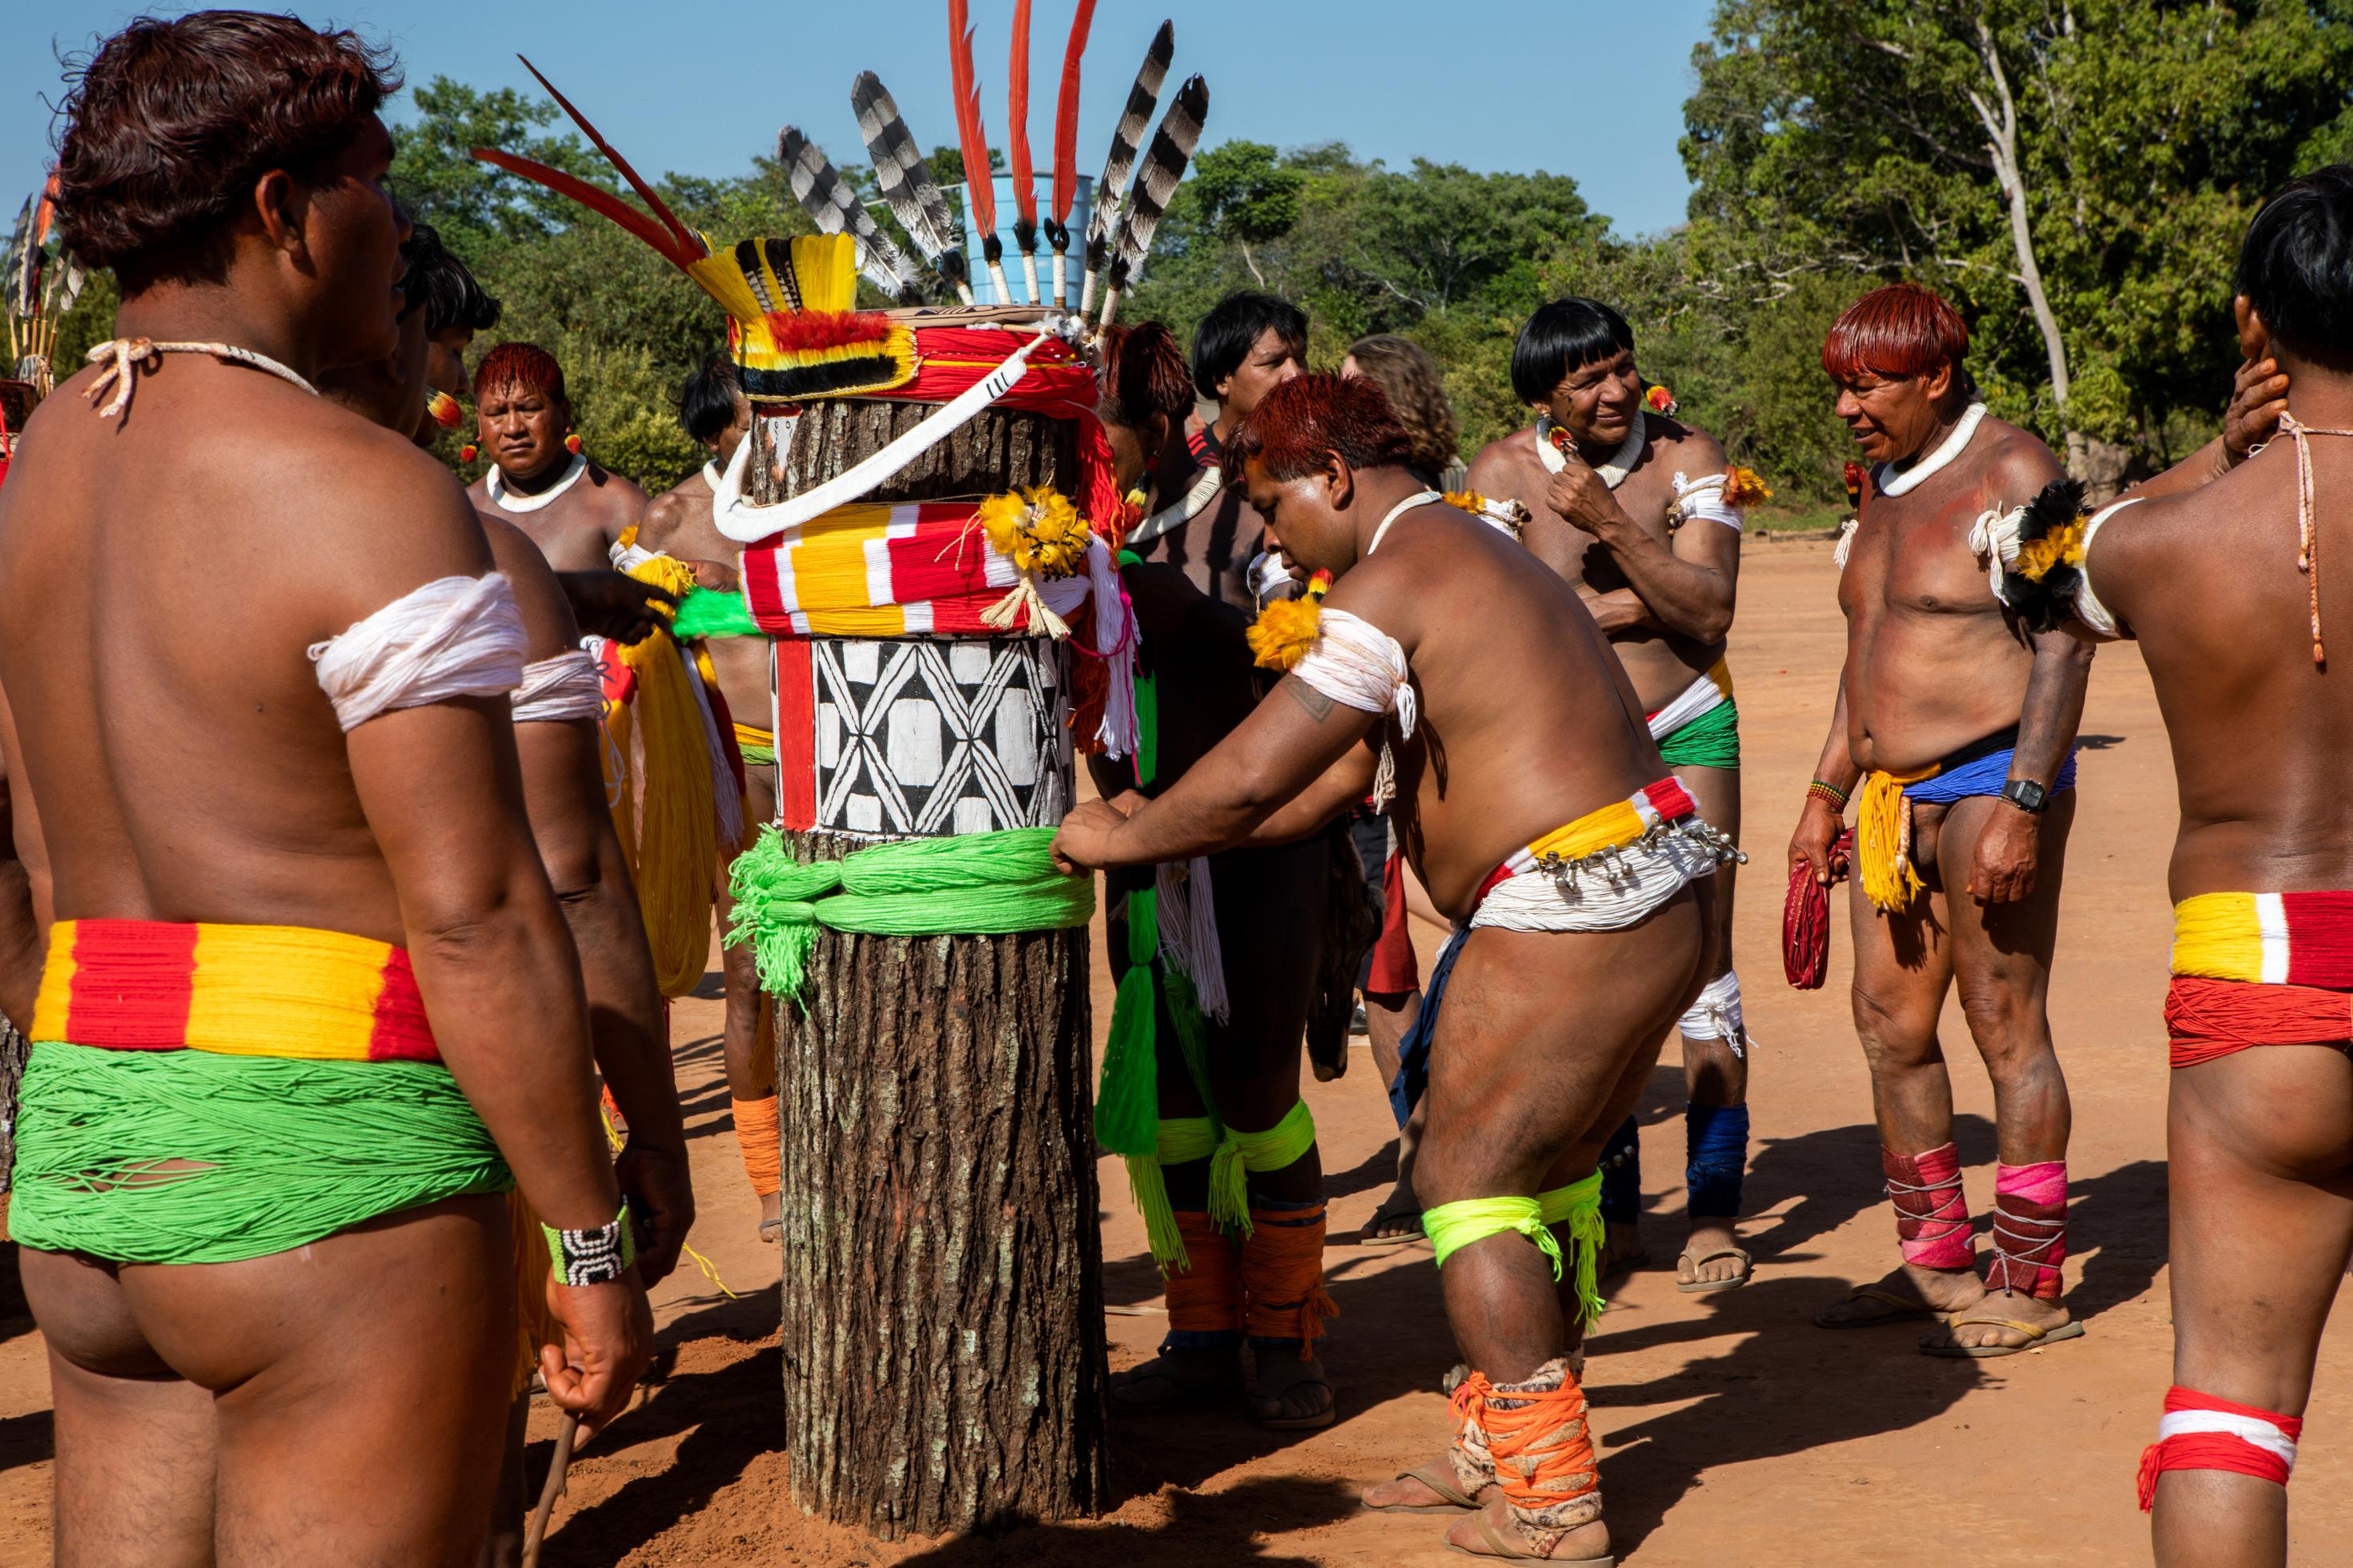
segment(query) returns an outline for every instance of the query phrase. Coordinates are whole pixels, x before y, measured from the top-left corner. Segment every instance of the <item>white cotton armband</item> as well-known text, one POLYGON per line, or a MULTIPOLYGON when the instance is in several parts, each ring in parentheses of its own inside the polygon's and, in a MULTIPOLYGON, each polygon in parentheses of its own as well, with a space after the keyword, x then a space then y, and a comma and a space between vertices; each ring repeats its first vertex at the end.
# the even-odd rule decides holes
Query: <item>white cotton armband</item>
POLYGON ((2106 506, 2087 521, 2082 545, 2084 556, 2075 590, 2073 606, 2076 618, 2093 635, 2105 640, 2116 640, 2124 635, 2117 618, 2098 599, 2091 580, 2090 549, 2103 524, 2115 514, 2146 498, 2134 497, 2106 506))
POLYGON ((2020 548, 2020 528, 2027 509, 2022 503, 2005 513, 1990 509, 1981 513, 1971 530, 1968 542, 1979 565, 1988 572, 1990 591, 1997 601, 2007 605, 2012 601, 2005 592, 2005 577, 2015 563, 2020 548))
POLYGON ((495 572, 479 579, 454 575, 426 584, 307 651, 345 732, 390 710, 427 705, 454 698, 511 693, 522 680, 527 644, 522 620, 506 577, 495 572))
POLYGON ((1736 532, 1745 530, 1745 514, 1742 509, 1727 504, 1724 498, 1731 481, 1728 471, 1689 481, 1678 471, 1670 479, 1676 497, 1670 509, 1680 522, 1703 519, 1732 527, 1736 532))
POLYGON ((1397 712, 1402 735, 1410 738, 1416 724, 1417 708, 1407 660, 1398 643, 1365 620, 1345 611, 1325 607, 1318 613, 1316 642, 1290 671, 1332 700, 1357 710, 1376 713, 1397 712))
POLYGON ((604 707, 602 673, 597 661, 586 651, 573 650, 524 666, 520 687, 512 693, 513 722, 560 721, 602 718, 604 707))

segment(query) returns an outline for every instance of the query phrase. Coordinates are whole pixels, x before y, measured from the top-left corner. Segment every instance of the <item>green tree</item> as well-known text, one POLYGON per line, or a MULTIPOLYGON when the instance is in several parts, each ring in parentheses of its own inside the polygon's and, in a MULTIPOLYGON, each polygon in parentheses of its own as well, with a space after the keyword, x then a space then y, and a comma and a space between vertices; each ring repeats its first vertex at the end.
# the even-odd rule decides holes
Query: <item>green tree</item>
POLYGON ((472 148, 486 147, 529 157, 561 171, 601 184, 611 181, 610 168, 571 131, 552 137, 535 132, 557 121, 556 105, 502 88, 486 93, 438 75, 427 85, 414 89, 415 118, 394 127, 393 187, 413 216, 433 225, 455 251, 468 257, 482 253, 492 244, 543 237, 567 226, 579 216, 575 205, 530 182, 472 158, 472 148))

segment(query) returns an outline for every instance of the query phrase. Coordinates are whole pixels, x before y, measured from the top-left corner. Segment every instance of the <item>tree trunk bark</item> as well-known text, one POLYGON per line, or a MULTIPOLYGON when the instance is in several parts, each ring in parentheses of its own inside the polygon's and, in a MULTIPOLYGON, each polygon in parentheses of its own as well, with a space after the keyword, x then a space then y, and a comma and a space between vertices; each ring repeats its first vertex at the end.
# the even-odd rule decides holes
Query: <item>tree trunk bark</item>
MULTIPOLYGON (((29 1051, 28 1043, 9 1020, 0 1016, 0 1238, 7 1236, 5 1221, 13 1161, 13 1129, 19 1100, 19 1086, 29 1051)), ((16 1246, 13 1242, 0 1239, 0 1319, 23 1315, 27 1310, 19 1283, 16 1246)))
MULTIPOLYGON (((792 1498, 803 1510, 884 1537, 967 1530, 993 1521, 1092 1515, 1107 1505, 1106 1382, 1090 1068, 1089 955, 1085 929, 1003 936, 873 937, 819 930, 798 1007, 782 1007, 776 1044, 783 1178, 782 1287, 786 1424, 792 1498)), ((1070 427, 1040 416, 987 410, 868 498, 881 502, 982 496, 1021 484, 1072 485, 1076 449, 1070 427)), ((933 405, 837 400, 808 405, 778 466, 768 420, 754 420, 754 500, 772 502, 830 479, 919 422, 933 405)), ((791 838, 803 858, 836 858, 879 840, 825 824, 791 838)), ((1071 799, 1067 751, 1059 766, 1060 801, 1071 799)))

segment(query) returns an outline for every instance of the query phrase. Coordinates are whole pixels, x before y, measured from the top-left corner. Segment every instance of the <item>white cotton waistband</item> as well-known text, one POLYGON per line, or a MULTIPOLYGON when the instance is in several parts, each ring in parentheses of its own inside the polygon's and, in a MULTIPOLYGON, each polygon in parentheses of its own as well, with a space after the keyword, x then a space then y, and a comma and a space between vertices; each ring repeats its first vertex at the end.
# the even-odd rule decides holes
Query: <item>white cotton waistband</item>
POLYGON ((1626 846, 1601 853, 1556 872, 1538 867, 1508 877, 1490 889, 1468 924, 1524 931, 1564 932, 1613 930, 1633 925, 1664 904, 1691 881, 1713 874, 1722 857, 1713 830, 1694 816, 1626 846), (1684 824, 1694 825, 1701 831, 1686 831, 1684 824))
POLYGON ((527 641, 507 577, 494 573, 480 578, 448 576, 422 585, 307 651, 345 732, 390 710, 427 705, 454 698, 511 693, 522 681, 527 641))
POLYGON ((520 687, 512 693, 513 722, 558 721, 602 718, 604 708, 602 672, 596 660, 585 651, 574 650, 525 665, 520 687))
POLYGON ((1730 482, 1729 470, 1687 481, 1680 471, 1670 477, 1675 498, 1671 510, 1682 521, 1703 519, 1729 526, 1736 531, 1745 531, 1745 511, 1725 502, 1724 498, 1730 482))
POLYGON ((2159 1440, 2188 1434, 2229 1435, 2275 1456, 2293 1470, 2298 1445, 2272 1422, 2225 1412, 2201 1409, 2170 1412, 2160 1417, 2159 1440))
POLYGON ((1343 705, 1371 713, 1397 712, 1401 734, 1409 739, 1416 726, 1417 708, 1407 660, 1398 643, 1366 620, 1346 612, 1326 606, 1318 612, 1316 642, 1291 670, 1318 692, 1343 705))
POLYGON ((1718 682, 1718 672, 1725 668, 1722 661, 1701 675, 1661 710, 1648 717, 1648 727, 1653 741, 1661 740, 1729 700, 1728 674, 1725 685, 1718 682))

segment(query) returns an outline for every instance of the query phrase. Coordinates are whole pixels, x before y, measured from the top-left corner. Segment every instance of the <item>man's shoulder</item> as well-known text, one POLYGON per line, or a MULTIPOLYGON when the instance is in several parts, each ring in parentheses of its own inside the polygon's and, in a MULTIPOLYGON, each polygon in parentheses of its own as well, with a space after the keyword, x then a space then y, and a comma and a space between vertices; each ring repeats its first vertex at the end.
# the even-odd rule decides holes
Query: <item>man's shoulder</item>
POLYGON ((712 521, 712 491, 699 473, 646 502, 638 539, 639 545, 651 550, 668 550, 672 542, 689 539, 703 548, 721 537, 712 521))
POLYGON ((2052 448, 2032 431, 1989 416, 1983 420, 1978 437, 1984 445, 1983 469, 1984 476, 2005 493, 2024 485, 2027 490, 2010 499, 2021 501, 2052 479, 2063 477, 2063 467, 2052 448))
POLYGON ((649 499, 645 491, 634 482, 591 461, 584 477, 587 482, 590 500, 600 506, 628 510, 633 516, 645 509, 649 499))
POLYGON ((1470 483, 1493 477, 1521 478, 1529 468, 1541 467, 1533 427, 1523 427, 1483 446, 1469 465, 1470 483))
POLYGON ((508 578, 524 623, 531 658, 535 661, 560 655, 576 641, 576 626, 559 579, 536 543, 523 530, 503 518, 478 513, 496 569, 508 578))
POLYGON ((1725 448, 1715 437, 1694 426, 1672 417, 1652 415, 1651 418, 1650 441, 1663 460, 1693 476, 1721 471, 1726 461, 1725 448))

